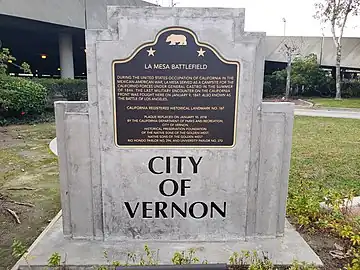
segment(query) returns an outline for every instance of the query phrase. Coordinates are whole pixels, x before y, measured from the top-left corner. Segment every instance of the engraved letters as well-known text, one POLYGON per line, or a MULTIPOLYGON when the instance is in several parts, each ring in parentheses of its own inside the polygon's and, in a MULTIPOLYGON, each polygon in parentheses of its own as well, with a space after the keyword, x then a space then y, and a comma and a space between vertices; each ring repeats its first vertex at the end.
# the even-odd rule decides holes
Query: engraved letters
MULTIPOLYGON (((157 201, 155 202, 135 202, 137 203, 124 202, 125 208, 131 218, 134 218, 139 215, 143 218, 170 218, 181 217, 185 218, 190 217, 196 219, 201 219, 207 217, 213 218, 216 217, 220 217, 225 218, 227 205, 225 201, 219 205, 215 202, 208 202, 208 203, 199 201, 193 202, 185 202, 181 204, 173 202, 169 203, 164 201, 157 201)), ((192 174, 197 174, 203 157, 195 157, 177 156, 171 157, 155 156, 150 159, 148 163, 148 168, 151 173, 156 175, 169 174, 175 172, 178 174, 182 174, 184 170, 189 171, 191 170, 192 174)), ((158 190, 160 194, 166 198, 169 198, 175 196, 185 197, 187 192, 191 189, 191 179, 180 179, 180 181, 169 178, 165 178, 158 186, 158 190)))

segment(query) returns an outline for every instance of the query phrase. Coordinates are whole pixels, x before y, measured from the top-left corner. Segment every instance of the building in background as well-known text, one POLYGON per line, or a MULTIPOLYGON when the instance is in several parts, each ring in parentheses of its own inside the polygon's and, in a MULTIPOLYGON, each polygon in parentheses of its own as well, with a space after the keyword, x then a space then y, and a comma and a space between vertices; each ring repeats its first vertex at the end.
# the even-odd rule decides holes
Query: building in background
POLYGON ((10 66, 10 72, 17 75, 22 72, 15 64, 25 62, 30 64, 34 76, 42 77, 46 76, 68 78, 80 78, 86 76, 85 28, 94 29, 105 28, 107 24, 106 5, 134 6, 145 6, 154 4, 139 0, 63 0, 59 1, 51 0, 5 0, 0 2, 0 39, 3 47, 10 49, 13 56, 17 58, 17 62, 10 66))

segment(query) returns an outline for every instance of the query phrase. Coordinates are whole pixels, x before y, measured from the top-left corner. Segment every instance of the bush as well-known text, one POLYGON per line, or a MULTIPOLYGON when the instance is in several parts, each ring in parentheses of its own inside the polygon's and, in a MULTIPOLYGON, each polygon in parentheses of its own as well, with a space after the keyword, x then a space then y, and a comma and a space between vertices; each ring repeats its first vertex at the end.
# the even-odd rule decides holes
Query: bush
MULTIPOLYGON (((319 67, 314 56, 310 55, 304 58, 296 58, 293 63, 291 77, 291 95, 295 96, 316 97, 335 97, 336 90, 335 85, 335 80, 324 70, 319 67)), ((282 96, 285 94, 286 76, 286 69, 276 71, 269 75, 265 75, 264 81, 263 94, 264 97, 282 96)), ((345 79, 341 84, 341 94, 343 98, 351 98, 360 97, 360 80, 349 80, 345 79)))
POLYGON ((71 101, 87 101, 87 81, 78 79, 62 79, 40 78, 33 78, 32 81, 39 83, 45 87, 48 91, 48 95, 47 99, 48 107, 53 108, 54 101, 61 99, 65 99, 71 101))
MULTIPOLYGON (((356 97, 360 97, 360 81, 358 80, 353 80, 351 81, 346 81, 342 82, 341 87, 341 94, 343 98, 349 98, 356 97)), ((335 88, 334 90, 334 96, 335 94, 335 88)))
POLYGON ((282 71, 277 71, 270 75, 265 75, 264 80, 263 92, 263 96, 266 97, 283 96, 285 92, 286 78, 286 77, 281 76, 283 72, 285 72, 286 75, 286 69, 282 71))
MULTIPOLYGON (((318 65, 316 55, 311 54, 305 57, 298 57, 293 60, 291 74, 291 95, 314 96, 328 96, 332 94, 332 90, 335 85, 330 75, 318 65)), ((287 72, 284 68, 283 70, 274 71, 271 75, 265 76, 264 97, 270 96, 285 95, 285 90, 287 72)))
POLYGON ((46 88, 39 84, 28 79, 12 77, 4 75, 0 75, 0 114, 2 119, 10 117, 20 117, 24 115, 35 115, 43 113, 45 110, 45 106, 47 94, 46 88))

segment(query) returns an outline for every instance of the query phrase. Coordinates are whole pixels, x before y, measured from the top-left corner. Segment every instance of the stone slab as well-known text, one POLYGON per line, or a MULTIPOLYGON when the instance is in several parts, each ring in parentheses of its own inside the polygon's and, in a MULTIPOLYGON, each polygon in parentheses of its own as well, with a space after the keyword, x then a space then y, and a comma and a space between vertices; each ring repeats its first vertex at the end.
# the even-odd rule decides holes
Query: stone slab
MULTIPOLYGON (((102 265, 106 265, 106 260, 103 255, 106 250, 110 261, 120 261, 125 262, 129 252, 143 253, 144 245, 147 244, 151 250, 159 250, 159 259, 161 265, 171 264, 171 258, 176 251, 181 251, 193 248, 197 249, 196 256, 201 260, 208 260, 209 264, 222 263, 227 263, 230 256, 235 251, 239 252, 242 250, 256 250, 266 252, 275 265, 289 265, 295 259, 322 266, 322 262, 294 228, 286 221, 285 232, 283 237, 264 239, 253 239, 245 241, 209 241, 205 242, 195 241, 146 241, 136 240, 123 242, 117 241, 102 241, 74 240, 63 238, 61 213, 59 213, 34 243, 30 248, 27 256, 32 270, 42 270, 44 266, 47 266, 47 260, 54 252, 58 252, 64 259, 66 253, 66 265, 70 267, 69 269, 93 269, 92 266, 102 265)), ((12 270, 23 269, 29 269, 22 257, 12 270)))
MULTIPOLYGON (((81 115, 68 114, 66 104, 57 103, 63 112, 66 132, 66 136, 58 137, 60 161, 64 159, 70 173, 72 167, 84 169, 84 164, 77 163, 73 167, 71 147, 62 153, 60 149, 60 141, 65 141, 64 145, 71 143, 77 144, 78 140, 89 140, 90 156, 90 177, 76 178, 70 175, 66 178, 63 170, 60 171, 64 189, 68 188, 75 181, 87 188, 91 184, 91 193, 87 198, 75 196, 70 192, 62 196, 64 219, 65 235, 72 238, 105 239, 122 241, 137 238, 147 241, 158 239, 171 241, 184 240, 211 241, 229 239, 243 239, 249 236, 283 234, 284 215, 280 213, 286 200, 272 200, 272 206, 276 209, 271 218, 264 217, 267 222, 261 226, 256 226, 257 216, 268 204, 266 200, 257 200, 258 173, 260 161, 261 99, 264 63, 264 43, 265 33, 244 32, 245 9, 204 8, 129 8, 108 6, 108 28, 100 30, 86 30, 86 39, 89 101, 88 106, 89 133, 73 130, 80 126, 78 120, 87 118, 81 115), (199 44, 210 45, 216 49, 223 58, 240 63, 240 71, 238 83, 238 101, 236 123, 236 145, 232 148, 211 148, 189 147, 185 148, 141 147, 137 149, 117 147, 114 142, 114 117, 112 64, 114 60, 126 59, 133 54, 135 49, 149 42, 153 43, 163 30, 176 27, 192 32, 199 44), (226 217, 205 215, 202 219, 188 218, 144 218, 140 215, 143 203, 150 202, 155 203, 164 202, 168 205, 192 205, 198 201, 210 204, 226 205, 226 217), (172 162, 170 172, 160 176, 152 173, 148 170, 149 161, 155 156, 166 157, 192 157, 198 159, 203 156, 198 174, 186 168, 183 173, 177 173, 176 162, 172 162), (166 179, 191 179, 191 187, 185 196, 163 196, 159 191, 159 184, 166 179), (93 233, 82 223, 88 221, 83 219, 75 219, 80 211, 74 212, 70 204, 84 205, 84 213, 92 212, 93 233), (138 202, 141 207, 132 219, 124 205, 130 205, 134 210, 138 202), (72 129, 70 133, 67 129, 70 122, 72 129), (258 212, 258 205, 262 206, 258 212)), ((268 176, 276 182, 287 182, 287 178, 274 179, 278 175, 282 175, 283 167, 281 162, 274 173, 268 176)), ((269 197, 282 196, 282 190, 278 193, 272 193, 269 197)), ((75 155, 88 148, 81 149, 77 146, 75 155)), ((272 131, 280 132, 280 124, 272 131)), ((277 120, 281 121, 284 117, 279 116, 277 120)), ((61 125, 61 116, 59 112, 59 121, 61 125)))

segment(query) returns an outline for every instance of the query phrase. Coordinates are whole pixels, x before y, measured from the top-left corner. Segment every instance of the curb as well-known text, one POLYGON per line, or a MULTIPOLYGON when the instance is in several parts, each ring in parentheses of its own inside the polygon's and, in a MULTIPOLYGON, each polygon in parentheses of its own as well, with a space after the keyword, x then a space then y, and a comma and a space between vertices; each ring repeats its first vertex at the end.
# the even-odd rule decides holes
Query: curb
POLYGON ((303 102, 307 104, 309 106, 301 106, 304 107, 310 107, 308 108, 314 107, 314 103, 301 99, 298 99, 298 100, 303 102))
POLYGON ((360 112, 360 109, 358 108, 350 108, 334 107, 317 107, 313 109, 323 110, 334 111, 338 111, 355 112, 360 112))

